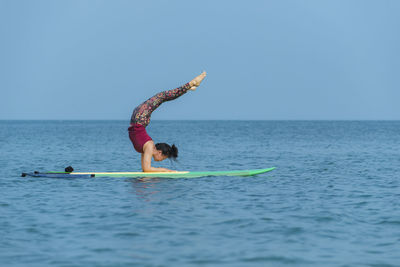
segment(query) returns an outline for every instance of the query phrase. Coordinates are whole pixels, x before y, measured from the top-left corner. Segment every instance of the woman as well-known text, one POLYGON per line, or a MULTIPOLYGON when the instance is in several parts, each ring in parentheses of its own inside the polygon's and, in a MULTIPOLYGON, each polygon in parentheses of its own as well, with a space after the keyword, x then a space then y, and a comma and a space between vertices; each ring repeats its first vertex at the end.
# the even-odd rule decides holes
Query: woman
POLYGON ((165 168, 156 168, 151 166, 151 161, 153 157, 155 161, 161 161, 167 158, 171 158, 175 159, 178 155, 178 148, 174 145, 171 146, 165 143, 160 143, 154 144, 153 140, 147 133, 145 127, 149 124, 151 113, 164 102, 175 99, 190 90, 194 91, 206 76, 206 72, 205 71, 188 83, 182 86, 172 90, 161 92, 152 97, 134 109, 131 119, 130 126, 128 129, 129 133, 129 137, 132 142, 135 149, 138 153, 141 153, 141 160, 142 170, 145 172, 171 172, 173 171, 165 168))

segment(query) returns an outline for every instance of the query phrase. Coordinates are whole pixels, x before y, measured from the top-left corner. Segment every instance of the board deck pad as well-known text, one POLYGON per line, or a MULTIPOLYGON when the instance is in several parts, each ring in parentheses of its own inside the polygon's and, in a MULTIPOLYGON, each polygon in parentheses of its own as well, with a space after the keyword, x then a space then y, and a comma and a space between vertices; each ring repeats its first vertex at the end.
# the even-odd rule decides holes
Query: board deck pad
POLYGON ((22 177, 28 176, 33 177, 63 178, 85 178, 108 177, 135 178, 151 177, 156 178, 195 178, 213 176, 252 176, 263 173, 271 171, 276 168, 274 167, 270 168, 264 169, 244 170, 224 171, 213 171, 193 172, 189 171, 169 172, 73 172, 69 173, 65 172, 44 172, 22 173, 22 177))

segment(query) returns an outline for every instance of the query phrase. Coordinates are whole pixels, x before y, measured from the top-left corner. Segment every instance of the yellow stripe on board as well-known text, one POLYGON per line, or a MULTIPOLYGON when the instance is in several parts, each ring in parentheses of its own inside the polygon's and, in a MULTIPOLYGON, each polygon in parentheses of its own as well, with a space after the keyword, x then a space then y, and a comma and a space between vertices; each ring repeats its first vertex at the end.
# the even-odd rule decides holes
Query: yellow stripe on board
POLYGON ((109 174, 117 174, 126 175, 130 175, 155 174, 185 174, 190 172, 188 171, 181 171, 177 172, 72 172, 71 174, 83 175, 98 174, 106 175, 109 174))

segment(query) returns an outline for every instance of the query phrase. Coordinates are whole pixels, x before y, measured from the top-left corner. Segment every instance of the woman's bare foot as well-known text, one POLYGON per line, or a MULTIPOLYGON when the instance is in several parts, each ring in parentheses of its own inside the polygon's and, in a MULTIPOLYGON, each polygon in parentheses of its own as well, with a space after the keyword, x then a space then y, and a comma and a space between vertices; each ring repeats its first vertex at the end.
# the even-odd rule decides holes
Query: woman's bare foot
POLYGON ((200 75, 196 77, 189 83, 191 87, 191 88, 189 89, 194 91, 200 84, 206 76, 206 72, 204 70, 200 75))

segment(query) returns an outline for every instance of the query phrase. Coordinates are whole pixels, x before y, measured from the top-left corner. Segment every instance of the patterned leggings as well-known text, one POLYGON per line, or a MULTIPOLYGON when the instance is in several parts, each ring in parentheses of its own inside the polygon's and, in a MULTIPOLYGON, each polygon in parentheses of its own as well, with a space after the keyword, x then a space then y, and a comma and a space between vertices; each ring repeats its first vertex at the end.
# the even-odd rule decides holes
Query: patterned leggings
POLYGON ((185 93, 189 90, 191 86, 187 83, 182 86, 172 90, 166 91, 161 92, 150 98, 135 108, 131 117, 131 124, 139 124, 145 127, 149 124, 151 115, 152 112, 164 102, 167 101, 173 100, 177 98, 185 93))

